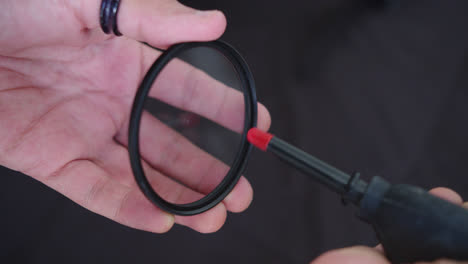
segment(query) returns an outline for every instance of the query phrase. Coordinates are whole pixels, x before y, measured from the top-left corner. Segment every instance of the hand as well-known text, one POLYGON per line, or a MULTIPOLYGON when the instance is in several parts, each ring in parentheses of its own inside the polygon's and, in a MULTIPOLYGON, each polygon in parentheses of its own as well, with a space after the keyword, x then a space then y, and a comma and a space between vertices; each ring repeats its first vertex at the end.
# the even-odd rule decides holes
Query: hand
MULTIPOLYGON (((118 17, 118 27, 125 37, 115 37, 103 34, 99 25, 99 11, 101 0, 82 0, 78 1, 56 0, 5 0, 0 11, 0 131, 0 164, 28 175, 58 191, 85 208, 128 226, 153 232, 164 232, 169 230, 175 222, 201 232, 213 232, 219 229, 225 221, 226 211, 240 212, 247 208, 252 198, 252 189, 245 178, 241 178, 237 185, 221 204, 202 214, 189 217, 173 216, 157 208, 146 199, 135 184, 130 166, 127 150, 127 130, 131 105, 137 88, 142 78, 159 53, 139 43, 143 41, 161 48, 183 41, 206 41, 216 39, 223 33, 226 23, 223 14, 217 11, 199 11, 183 6, 174 0, 122 0, 118 17)), ((175 160, 164 161, 153 153, 159 153, 169 141, 152 142, 154 149, 142 149, 145 165, 151 166, 150 180, 158 182, 161 191, 179 193, 171 199, 178 202, 178 197, 200 196, 211 182, 208 176, 198 185, 194 184, 203 174, 193 169, 188 176, 180 172, 199 152, 184 151, 187 145, 181 144, 167 155, 189 162, 174 164, 175 160), (185 183, 189 188, 181 185, 170 179, 169 175, 185 183), (144 157, 147 151, 152 151, 152 158, 144 157)), ((183 95, 195 87, 173 86, 178 88, 161 91, 156 95, 159 99, 186 106, 190 110, 237 130, 240 124, 230 122, 238 119, 242 112, 232 110, 240 104, 237 96, 224 96, 230 89, 220 87, 214 95, 209 89, 196 89, 188 105, 183 95), (208 94, 212 97, 209 101, 201 99, 208 94)), ((267 110, 260 105, 259 112, 259 126, 263 129, 268 129, 270 120, 267 110)), ((174 136, 172 131, 166 131, 157 137, 166 140, 174 136)), ((210 165, 216 167, 226 166, 213 158, 210 165)), ((203 78, 199 73, 185 78, 203 78)), ((174 78, 170 82, 182 81, 174 78)))
MULTIPOLYGON (((320 256, 315 260, 310 263, 313 264, 333 264, 337 263, 344 264, 391 264, 385 257, 382 247, 380 245, 374 248, 359 246, 329 251, 320 256)), ((444 188, 436 188, 430 191, 432 194, 457 204, 463 205, 464 207, 468 208, 468 202, 463 203, 462 198, 452 190, 444 188)), ((440 260, 430 263, 435 264, 468 264, 468 262, 459 262, 448 260, 440 260)), ((418 264, 423 264, 423 262, 419 262, 418 264)))

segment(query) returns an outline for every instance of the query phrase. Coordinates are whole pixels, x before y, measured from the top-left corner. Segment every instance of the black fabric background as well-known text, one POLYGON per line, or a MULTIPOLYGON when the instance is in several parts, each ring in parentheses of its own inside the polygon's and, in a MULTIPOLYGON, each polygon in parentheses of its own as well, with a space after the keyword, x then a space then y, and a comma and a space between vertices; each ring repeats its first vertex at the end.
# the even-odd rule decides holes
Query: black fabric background
MULTIPOLYGON (((386 5, 380 6, 374 1, 325 0, 305 1, 235 1, 191 0, 183 3, 200 8, 218 8, 226 13, 229 23, 224 39, 238 48, 248 61, 256 79, 258 97, 270 110, 273 121, 271 130, 276 134, 328 162, 347 171, 360 170, 368 180, 372 175, 380 175, 395 183, 406 182, 426 187, 449 186, 468 198, 467 152, 468 116, 468 69, 467 0, 431 0, 385 1, 386 5)), ((255 190, 254 202, 244 214, 230 214, 223 230, 206 236, 176 225, 168 234, 158 235, 130 229, 87 211, 29 177, 0 168, 3 189, 0 193, 0 263, 302 263, 306 263, 326 250, 357 244, 373 245, 376 241, 372 229, 355 218, 354 209, 342 206, 338 197, 272 157, 255 151, 246 173, 255 190)))

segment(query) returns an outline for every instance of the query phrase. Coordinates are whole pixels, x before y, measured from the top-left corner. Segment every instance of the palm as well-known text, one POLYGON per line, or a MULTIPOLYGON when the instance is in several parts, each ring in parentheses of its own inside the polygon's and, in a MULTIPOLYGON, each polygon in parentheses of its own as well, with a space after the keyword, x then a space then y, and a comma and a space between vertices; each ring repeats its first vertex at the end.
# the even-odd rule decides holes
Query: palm
MULTIPOLYGON (((157 52, 146 47, 134 40, 126 38, 110 38, 101 33, 97 25, 81 28, 85 19, 78 16, 57 24, 57 31, 47 31, 49 41, 40 41, 28 37, 30 32, 23 34, 26 41, 15 41, 14 35, 0 39, 0 80, 0 160, 3 165, 31 176, 62 193, 82 206, 119 222, 136 228, 158 232, 168 231, 173 222, 173 217, 156 208, 145 199, 133 181, 126 146, 126 132, 130 109, 136 88, 148 66, 158 56, 157 52), (60 35, 55 32, 80 32, 75 34, 60 35)), ((248 205, 251 195, 249 184, 243 178, 227 200, 206 213, 191 217, 175 217, 176 222, 203 232, 216 231, 224 221, 226 210, 241 211, 248 205)), ((203 191, 203 186, 195 186, 192 190, 169 180, 167 176, 158 171, 152 171, 153 180, 161 182, 162 189, 179 190, 179 198, 183 192, 192 197, 203 191)), ((38 24, 29 30, 44 31, 49 25, 59 21, 49 21, 46 25, 38 24)), ((66 7, 61 10, 44 10, 44 12, 71 12, 74 7, 66 7)), ((16 1, 9 1, 14 8, 16 1)))
MULTIPOLYGON (((5 156, 7 166, 32 176, 65 194, 75 201, 94 211, 98 211, 108 217, 123 222, 127 208, 123 199, 136 189, 132 179, 125 147, 117 140, 124 131, 124 127, 129 111, 134 92, 142 72, 141 49, 137 43, 118 39, 98 44, 93 44, 69 53, 71 57, 84 59, 65 61, 55 57, 28 61, 5 58, 1 61, 14 71, 4 69, 0 72, 8 81, 1 84, 0 102, 2 111, 0 116, 1 128, 13 127, 16 129, 1 129, 0 138, 4 139, 2 150, 5 156), (119 197, 114 205, 96 208, 106 191, 113 191, 119 197), (106 56, 121 59, 113 61, 102 58, 106 56), (127 54, 124 58, 116 55, 127 54)), ((57 47, 62 50, 69 47, 57 47)), ((151 212, 157 209, 148 208, 151 212)), ((168 228, 167 223, 163 228, 168 228)))

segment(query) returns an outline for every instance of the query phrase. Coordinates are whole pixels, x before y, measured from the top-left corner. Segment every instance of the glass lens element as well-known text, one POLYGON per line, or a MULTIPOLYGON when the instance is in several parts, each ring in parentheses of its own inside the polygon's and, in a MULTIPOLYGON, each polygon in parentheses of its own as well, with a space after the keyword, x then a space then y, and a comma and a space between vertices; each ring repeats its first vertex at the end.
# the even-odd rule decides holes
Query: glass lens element
POLYGON ((184 204, 196 201, 212 191, 224 178, 235 159, 241 143, 244 117, 244 98, 239 77, 232 64, 226 59, 224 55, 215 49, 206 47, 197 47, 182 52, 178 57, 171 60, 162 70, 157 77, 145 101, 145 107, 140 126, 140 154, 142 159, 145 174, 155 192, 168 202, 179 204, 184 204))

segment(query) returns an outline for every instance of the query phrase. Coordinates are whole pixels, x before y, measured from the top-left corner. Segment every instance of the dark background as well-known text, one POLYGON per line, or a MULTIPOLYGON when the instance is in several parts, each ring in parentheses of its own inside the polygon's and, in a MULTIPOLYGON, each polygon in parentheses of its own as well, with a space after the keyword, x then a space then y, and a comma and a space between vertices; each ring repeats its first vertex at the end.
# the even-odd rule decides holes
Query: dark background
MULTIPOLYGON (((183 2, 191 6, 207 9, 216 8, 224 11, 228 19, 228 28, 223 38, 238 48, 248 61, 256 79, 258 97, 270 110, 273 121, 271 130, 276 134, 336 166, 347 171, 360 170, 366 179, 379 174, 395 183, 406 182, 426 187, 449 186, 468 198, 468 139, 468 71, 467 0, 446 0, 370 1, 359 0, 267 1, 240 0, 236 1, 194 0, 183 2)), ((147 233, 122 226, 86 210, 29 177, 1 169, 2 187, 0 194, 0 263, 306 263, 326 250, 357 244, 373 245, 376 241, 371 228, 355 219, 353 208, 342 207, 338 197, 272 157, 255 151, 245 174, 254 186, 255 198, 250 208, 243 214, 230 214, 224 228, 215 234, 203 235, 179 226, 164 235, 147 233)))

